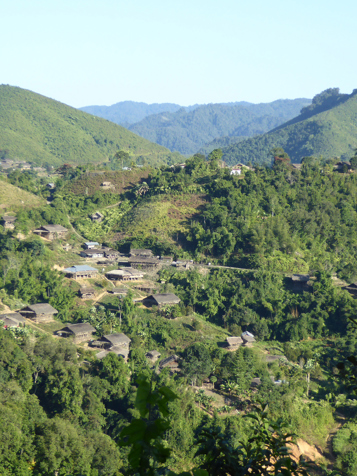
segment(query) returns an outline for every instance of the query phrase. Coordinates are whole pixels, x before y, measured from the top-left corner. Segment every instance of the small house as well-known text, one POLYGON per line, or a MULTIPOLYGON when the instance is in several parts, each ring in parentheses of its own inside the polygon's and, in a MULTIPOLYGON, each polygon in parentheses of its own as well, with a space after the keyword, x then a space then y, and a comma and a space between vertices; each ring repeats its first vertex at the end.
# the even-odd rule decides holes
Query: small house
POLYGON ((45 303, 39 303, 37 304, 29 305, 19 311, 20 314, 27 319, 29 319, 35 323, 44 323, 54 321, 53 316, 59 312, 50 305, 51 304, 45 303))
POLYGON ((104 253, 103 250, 99 249, 91 248, 93 249, 89 249, 83 250, 79 253, 81 257, 93 259, 98 258, 102 258, 104 257, 104 253))
POLYGON ((160 256, 160 260, 162 263, 163 264, 171 264, 173 261, 173 256, 160 256))
POLYGON ((63 227, 60 225, 44 225, 37 229, 32 232, 34 233, 41 237, 51 240, 62 238, 66 235, 68 231, 67 228, 63 227))
POLYGON ((97 242, 85 242, 84 245, 85 249, 93 249, 99 247, 99 243, 97 242))
POLYGON ((73 338, 74 343, 78 343, 88 341, 92 338, 92 336, 96 331, 94 327, 87 323, 78 323, 76 324, 70 324, 63 328, 55 332, 56 335, 66 338, 73 338))
POLYGON ((171 372, 180 372, 179 365, 180 358, 176 355, 172 355, 164 359, 159 362, 159 371, 160 371, 165 368, 169 368, 171 372))
POLYGON ((129 265, 132 266, 139 266, 144 269, 153 269, 157 268, 159 264, 159 260, 157 258, 151 257, 133 256, 135 257, 130 257, 128 260, 129 265))
POLYGON ((158 360, 161 355, 161 353, 156 350, 152 350, 154 351, 148 351, 145 355, 146 359, 147 358, 151 364, 155 364, 157 360, 158 360))
POLYGON ((122 268, 117 270, 113 270, 106 273, 106 277, 110 280, 132 281, 137 281, 143 278, 144 274, 140 271, 129 267, 125 268, 122 268))
POLYGON ((115 189, 115 187, 111 182, 107 181, 101 183, 101 187, 104 189, 115 189))
POLYGON ((237 166, 235 166, 231 168, 230 175, 241 175, 242 171, 241 167, 237 166))
POLYGON ((55 184, 53 183, 47 183, 46 186, 49 190, 53 190, 55 188, 55 184))
POLYGON ((98 270, 95 268, 85 265, 76 265, 78 266, 73 266, 69 268, 64 269, 63 272, 66 273, 66 277, 74 279, 78 279, 82 278, 83 279, 94 278, 98 275, 98 270))
POLYGON ((16 217, 12 216, 3 216, 1 222, 1 223, 5 229, 14 229, 15 227, 15 223, 17 219, 16 217))
POLYGON ((116 250, 109 248, 105 247, 107 248, 103 248, 104 257, 111 261, 115 260, 119 258, 120 253, 116 250))
POLYGON ((150 304, 159 306, 161 308, 166 306, 170 306, 174 305, 179 304, 181 300, 175 294, 169 293, 160 293, 156 294, 153 294, 144 299, 144 302, 150 304))
POLYGON ((20 325, 25 326, 26 322, 26 320, 20 313, 14 312, 16 313, 9 313, 1 314, 0 317, 0 321, 2 321, 3 325, 4 328, 17 327, 22 326, 20 325))
POLYGON ((102 337, 98 340, 91 343, 91 346, 103 348, 105 352, 112 352, 119 356, 122 356, 126 361, 129 354, 130 349, 130 345, 131 339, 122 333, 114 333, 112 334, 106 335, 102 337))
POLYGON ((234 166, 231 167, 230 175, 241 175, 242 173, 242 171, 246 171, 251 170, 249 171, 254 171, 254 168, 241 163, 239 163, 234 166))
POLYGON ((246 346, 250 346, 255 342, 255 338, 254 335, 247 331, 246 331, 241 334, 241 337, 243 341, 243 345, 246 346))
POLYGON ((226 341, 227 341, 228 350, 236 350, 243 344, 243 340, 242 337, 238 337, 227 337, 226 341))
POLYGON ((293 274, 291 278, 291 282, 293 290, 297 292, 308 291, 312 289, 313 288, 309 285, 310 275, 306 274, 293 274))
POLYGON ((94 222, 98 222, 98 223, 102 221, 104 217, 104 215, 99 212, 95 212, 94 214, 90 215, 91 220, 94 222))
POLYGON ((95 295, 95 289, 90 287, 82 287, 78 292, 79 295, 81 299, 85 300, 90 299, 94 299, 95 295))

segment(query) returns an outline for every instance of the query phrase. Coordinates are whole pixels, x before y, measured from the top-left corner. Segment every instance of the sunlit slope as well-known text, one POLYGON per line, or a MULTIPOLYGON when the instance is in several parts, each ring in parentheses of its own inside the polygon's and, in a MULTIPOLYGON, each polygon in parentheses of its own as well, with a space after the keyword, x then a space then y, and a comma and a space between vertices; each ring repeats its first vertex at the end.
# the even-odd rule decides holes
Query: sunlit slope
POLYGON ((302 157, 314 155, 329 158, 333 157, 350 158, 357 146, 357 95, 354 93, 350 95, 334 95, 334 101, 329 101, 330 98, 325 99, 316 107, 306 108, 305 112, 293 120, 266 134, 248 139, 223 149, 225 159, 230 165, 239 162, 247 163, 251 162, 257 164, 270 161, 269 152, 273 147, 283 147, 294 162, 300 162, 302 157), (323 106, 328 103, 328 108, 323 106))
POLYGON ((1 213, 5 210, 23 208, 31 208, 46 204, 44 200, 31 193, 21 189, 15 186, 0 180, 0 205, 1 213))
POLYGON ((152 143, 118 125, 83 112, 59 102, 24 89, 1 84, 0 89, 0 150, 8 150, 9 156, 37 163, 46 163, 54 165, 59 165, 65 163, 92 163, 106 160, 109 155, 114 153, 118 150, 125 150, 130 152, 134 159, 140 156, 145 156, 147 164, 158 164, 167 162, 173 155, 170 151, 161 146, 152 143))

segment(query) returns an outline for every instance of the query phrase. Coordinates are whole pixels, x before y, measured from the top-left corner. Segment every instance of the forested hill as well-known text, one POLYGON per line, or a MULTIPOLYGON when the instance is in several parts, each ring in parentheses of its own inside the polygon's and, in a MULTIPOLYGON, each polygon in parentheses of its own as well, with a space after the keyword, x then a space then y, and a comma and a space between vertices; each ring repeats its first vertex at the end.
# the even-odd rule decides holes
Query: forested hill
POLYGON ((0 151, 12 158, 16 157, 25 160, 38 164, 45 164, 58 165, 66 163, 92 163, 106 160, 111 154, 115 154, 119 150, 127 150, 135 160, 138 156, 144 156, 148 164, 161 164, 180 159, 163 147, 153 144, 118 125, 97 117, 88 114, 51 99, 27 90, 6 85, 0 85, 0 151))
POLYGON ((217 138, 225 136, 234 136, 238 138, 242 136, 252 136, 266 132, 274 128, 297 115, 303 107, 309 105, 311 101, 305 98, 290 100, 278 100, 271 103, 261 104, 210 104, 200 106, 190 111, 184 108, 172 113, 166 112, 149 116, 140 122, 129 127, 130 130, 150 140, 166 147, 173 151, 178 151, 183 154, 192 154, 196 152, 206 144, 217 138))
POLYGON ((322 156, 326 158, 337 157, 344 159, 350 157, 357 146, 357 100, 356 89, 350 94, 340 94, 338 88, 334 88, 325 91, 315 96, 311 105, 302 109, 301 114, 286 123, 263 135, 242 141, 238 144, 231 145, 223 149, 224 158, 229 165, 237 162, 261 164, 271 160, 268 152, 275 147, 282 147, 289 155, 294 163, 299 163, 304 156, 322 156))
POLYGON ((156 114, 167 111, 168 112, 175 112, 181 108, 180 105, 171 103, 151 104, 147 104, 142 102, 126 101, 121 102, 108 106, 88 106, 80 108, 80 110, 105 119, 126 127, 131 124, 138 122, 142 120, 149 115, 156 114))

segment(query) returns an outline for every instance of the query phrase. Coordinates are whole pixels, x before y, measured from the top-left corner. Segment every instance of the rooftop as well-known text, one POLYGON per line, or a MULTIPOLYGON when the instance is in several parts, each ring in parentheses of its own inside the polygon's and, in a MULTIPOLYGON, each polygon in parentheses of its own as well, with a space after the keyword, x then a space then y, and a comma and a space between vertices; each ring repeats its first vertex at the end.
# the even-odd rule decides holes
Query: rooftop
POLYGON ((43 225, 38 229, 34 231, 40 230, 44 230, 50 232, 65 232, 69 231, 64 227, 60 225, 55 225, 49 224, 51 225, 43 225))
POLYGON ((104 338, 114 346, 117 345, 129 344, 131 341, 131 339, 124 334, 122 333, 114 333, 112 334, 103 336, 104 338))
POLYGON ((30 305, 25 307, 22 311, 26 311, 28 309, 32 311, 37 314, 55 314, 59 312, 50 305, 51 304, 45 303, 38 303, 36 304, 30 305))
POLYGON ((170 303, 178 303, 180 302, 180 298, 178 298, 175 294, 171 293, 163 293, 161 294, 157 293, 159 294, 154 294, 149 297, 150 298, 154 299, 157 303, 161 304, 170 303))
POLYGON ((74 265, 74 266, 64 269, 63 271, 67 273, 72 273, 88 271, 97 271, 97 269, 87 265, 74 265))
POLYGON ((88 323, 79 323, 75 324, 70 324, 66 326, 58 332, 65 331, 63 330, 68 329, 74 334, 89 333, 93 333, 96 331, 95 328, 88 323))

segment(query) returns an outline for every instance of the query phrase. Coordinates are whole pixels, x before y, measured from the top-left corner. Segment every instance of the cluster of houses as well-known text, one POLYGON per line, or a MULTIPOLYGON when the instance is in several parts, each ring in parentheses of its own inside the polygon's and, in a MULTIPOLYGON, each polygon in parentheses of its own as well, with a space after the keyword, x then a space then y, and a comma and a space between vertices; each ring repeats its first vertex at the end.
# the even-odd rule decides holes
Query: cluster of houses
POLYGON ((246 331, 241 334, 241 336, 237 336, 227 337, 226 341, 228 350, 233 351, 237 350, 240 346, 251 347, 255 341, 255 338, 253 334, 247 331, 246 331))

